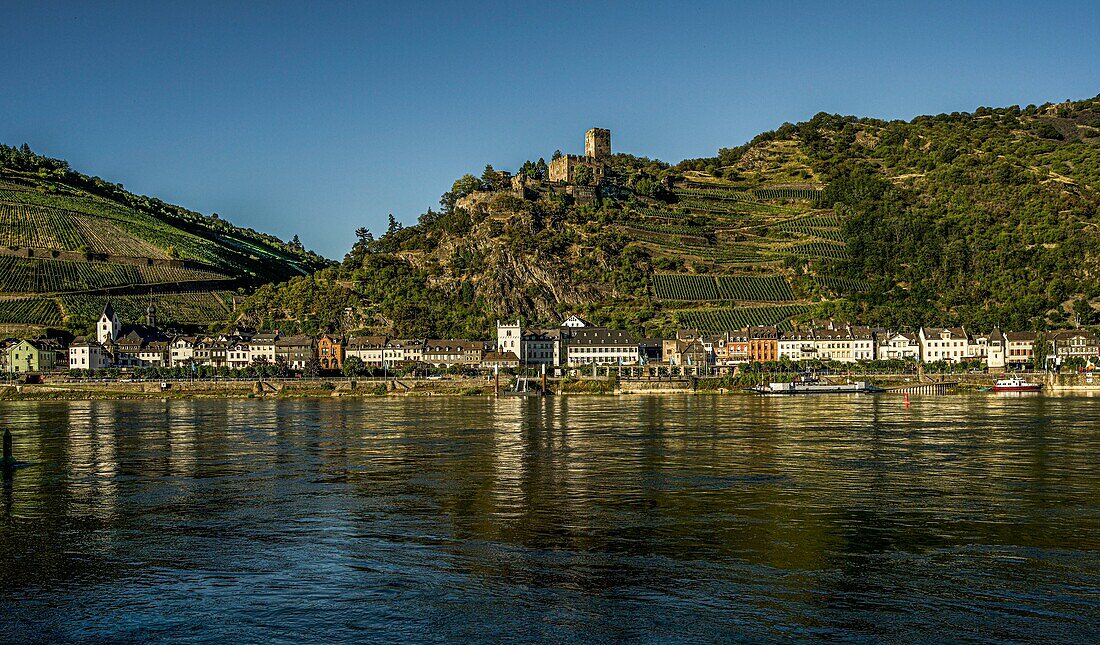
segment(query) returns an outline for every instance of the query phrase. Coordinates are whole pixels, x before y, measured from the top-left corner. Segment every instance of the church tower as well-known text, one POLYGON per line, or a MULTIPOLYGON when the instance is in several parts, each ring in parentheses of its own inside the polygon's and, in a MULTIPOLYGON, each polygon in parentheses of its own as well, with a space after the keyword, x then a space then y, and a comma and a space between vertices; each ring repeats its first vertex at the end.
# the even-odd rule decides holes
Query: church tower
POLYGON ((146 326, 155 330, 157 327, 157 321, 155 307, 151 297, 146 312, 146 326))
POLYGON ((120 332, 122 325, 109 300, 108 300, 96 325, 96 336, 97 340, 101 345, 116 340, 120 332))

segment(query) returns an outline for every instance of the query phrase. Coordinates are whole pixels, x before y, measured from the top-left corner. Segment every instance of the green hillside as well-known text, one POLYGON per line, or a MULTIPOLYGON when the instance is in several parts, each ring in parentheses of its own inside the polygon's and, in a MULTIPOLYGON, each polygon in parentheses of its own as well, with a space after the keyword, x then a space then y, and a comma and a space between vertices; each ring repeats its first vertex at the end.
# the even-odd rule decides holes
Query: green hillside
POLYGON ((341 266, 263 289, 240 309, 247 321, 263 323, 295 321, 306 331, 364 329, 401 335, 485 335, 495 319, 519 315, 534 323, 553 323, 569 311, 645 334, 666 333, 681 325, 714 330, 817 316, 834 316, 868 324, 911 328, 927 324, 1028 329, 1097 322, 1100 284, 1100 99, 923 117, 904 122, 820 114, 804 124, 786 124, 741 146, 721 149, 717 156, 669 164, 620 154, 608 158, 597 203, 579 188, 549 184, 544 161, 524 163, 525 191, 515 192, 509 179, 489 167, 479 178, 467 174, 441 199, 442 211, 425 213, 413 227, 394 224, 377 240, 364 230, 341 266))
POLYGON ((161 319, 176 325, 207 325, 223 322, 231 312, 231 297, 239 289, 249 290, 261 284, 307 274, 329 264, 323 258, 274 237, 232 225, 214 216, 208 217, 155 199, 131 194, 118 185, 72 171, 64 161, 36 155, 27 148, 0 147, 0 325, 5 328, 65 325, 77 331, 88 327, 109 295, 117 303, 142 302, 134 311, 143 312, 152 297, 161 319))

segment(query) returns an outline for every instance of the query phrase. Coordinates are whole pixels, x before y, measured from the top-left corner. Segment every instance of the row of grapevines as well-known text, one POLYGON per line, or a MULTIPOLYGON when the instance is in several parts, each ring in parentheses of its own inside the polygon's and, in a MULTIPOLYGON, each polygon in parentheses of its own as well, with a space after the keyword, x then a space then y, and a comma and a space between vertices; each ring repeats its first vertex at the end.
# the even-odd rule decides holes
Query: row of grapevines
MULTIPOLYGON (((165 249, 173 246, 182 257, 201 261, 216 266, 226 266, 226 261, 216 245, 207 240, 169 225, 146 213, 97 198, 62 194, 47 194, 30 191, 21 192, 0 190, 0 200, 28 204, 67 212, 80 218, 100 218, 99 222, 89 224, 82 233, 92 236, 95 226, 106 219, 129 237, 137 238, 148 248, 165 249)), ((110 245, 104 252, 122 255, 137 255, 141 257, 159 257, 149 254, 139 255, 110 245)), ((104 227, 108 235, 112 234, 111 227, 104 227)))
POLYGON ((822 191, 817 189, 801 188, 765 188, 752 190, 753 195, 762 200, 782 200, 786 199, 808 201, 815 201, 820 198, 822 191))
POLYGON ((76 224, 73 217, 44 208, 16 203, 0 203, 0 246, 47 248, 63 250, 76 250, 86 244, 80 229, 76 224))
POLYGON ((794 295, 787 280, 781 276, 716 276, 720 299, 733 300, 758 301, 783 301, 794 300, 794 295))
POLYGON ((659 299, 674 300, 698 301, 739 300, 748 301, 786 301, 795 299, 789 284, 782 276, 710 275, 653 274, 652 281, 655 297, 659 299))
POLYGON ((795 233, 802 235, 820 238, 841 243, 845 242, 844 235, 840 229, 831 227, 818 227, 805 225, 799 220, 789 220, 768 226, 768 230, 795 233))
POLYGON ((137 266, 111 263, 0 257, 0 291, 17 292, 51 292, 88 291, 118 287, 202 281, 216 281, 230 279, 219 273, 172 266, 137 266))
POLYGON ((60 310, 57 303, 53 300, 44 298, 0 300, 0 323, 9 324, 50 325, 59 325, 62 319, 60 310))
POLYGON ((681 310, 675 313, 679 322, 683 326, 714 333, 737 330, 750 325, 774 325, 786 322, 792 317, 809 311, 806 305, 779 305, 763 307, 739 307, 716 309, 701 309, 681 310))
MULTIPOLYGON (((160 293, 151 296, 159 318, 169 323, 192 324, 207 324, 221 322, 225 320, 230 310, 225 303, 233 292, 221 292, 199 291, 198 292, 160 293)), ((61 296, 61 301, 69 315, 81 321, 93 321, 100 315, 108 299, 106 296, 96 295, 70 294, 61 296)), ((150 296, 142 295, 110 296, 112 306, 124 322, 142 320, 150 300, 150 296)))
POLYGON ((822 241, 816 241, 775 249, 778 252, 803 257, 833 259, 843 259, 846 255, 846 245, 822 241))

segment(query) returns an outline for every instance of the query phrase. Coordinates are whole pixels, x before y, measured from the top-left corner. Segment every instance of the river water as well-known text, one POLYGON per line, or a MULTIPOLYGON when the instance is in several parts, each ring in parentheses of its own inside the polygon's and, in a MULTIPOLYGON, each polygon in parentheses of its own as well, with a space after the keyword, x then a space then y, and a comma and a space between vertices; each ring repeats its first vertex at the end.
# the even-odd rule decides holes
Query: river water
POLYGON ((1100 628, 1100 398, 976 395, 916 398, 908 409, 897 397, 561 397, 544 399, 410 398, 259 401, 0 403, 0 419, 14 431, 17 456, 34 464, 17 472, 0 499, 0 641, 347 642, 612 641, 1098 642, 1100 628))

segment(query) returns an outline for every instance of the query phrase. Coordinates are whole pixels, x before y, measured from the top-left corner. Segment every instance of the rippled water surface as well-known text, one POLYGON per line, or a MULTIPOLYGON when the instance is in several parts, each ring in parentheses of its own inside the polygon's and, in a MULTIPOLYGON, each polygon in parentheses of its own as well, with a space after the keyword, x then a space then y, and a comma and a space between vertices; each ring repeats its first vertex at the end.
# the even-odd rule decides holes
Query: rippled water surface
POLYGON ((444 398, 293 401, 0 403, 1 420, 14 431, 17 457, 35 463, 4 486, 0 515, 0 641, 124 640, 209 642, 396 641, 863 641, 1098 642, 1100 629, 1100 398, 963 396, 915 399, 908 409, 895 397, 765 399, 703 396, 638 398, 582 397, 523 401, 444 398))

